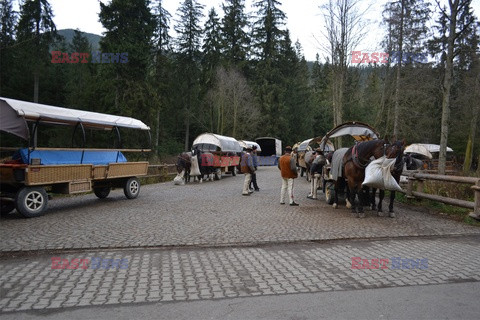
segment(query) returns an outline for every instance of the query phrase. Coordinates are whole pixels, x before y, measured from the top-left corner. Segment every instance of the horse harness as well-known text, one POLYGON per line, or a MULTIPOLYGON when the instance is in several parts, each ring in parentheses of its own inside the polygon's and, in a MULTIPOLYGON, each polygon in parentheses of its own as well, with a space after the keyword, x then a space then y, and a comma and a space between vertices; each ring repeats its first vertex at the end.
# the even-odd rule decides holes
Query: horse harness
MULTIPOLYGON (((356 144, 352 149, 352 161, 355 166, 360 169, 364 169, 370 164, 371 160, 372 159, 365 159, 361 158, 358 154, 358 147, 357 149, 358 144, 356 144)), ((387 144, 383 144, 383 154, 385 157, 386 153, 386 148, 387 144)))

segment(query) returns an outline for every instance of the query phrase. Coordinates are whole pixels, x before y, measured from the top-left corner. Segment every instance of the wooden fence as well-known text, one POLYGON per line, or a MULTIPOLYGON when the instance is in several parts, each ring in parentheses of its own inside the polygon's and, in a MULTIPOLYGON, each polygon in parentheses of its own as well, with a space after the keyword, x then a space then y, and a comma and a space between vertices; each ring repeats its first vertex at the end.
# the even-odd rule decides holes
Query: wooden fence
POLYGON ((480 221, 480 178, 447 175, 431 174, 422 173, 417 171, 405 171, 401 174, 408 178, 406 193, 407 197, 413 197, 432 200, 451 205, 472 209, 473 211, 470 216, 480 221), (425 193, 423 191, 425 180, 430 180, 446 182, 450 182, 464 184, 472 184, 471 188, 474 193, 474 202, 464 200, 451 198, 442 196, 425 193), (414 183, 416 183, 416 190, 414 190, 414 183))

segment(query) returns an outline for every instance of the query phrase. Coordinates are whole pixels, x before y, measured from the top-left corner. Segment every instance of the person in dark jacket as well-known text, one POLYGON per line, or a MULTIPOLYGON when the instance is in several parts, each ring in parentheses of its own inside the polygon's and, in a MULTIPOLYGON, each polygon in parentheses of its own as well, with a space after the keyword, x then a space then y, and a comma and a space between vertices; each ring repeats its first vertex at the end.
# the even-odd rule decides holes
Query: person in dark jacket
POLYGON ((241 172, 245 174, 244 184, 243 189, 242 195, 247 196, 248 196, 252 193, 249 189, 249 185, 251 181, 252 177, 252 173, 254 173, 255 169, 253 165, 253 158, 251 154, 253 148, 249 147, 248 147, 242 157, 241 162, 241 172))
POLYGON ((257 147, 258 146, 252 146, 252 151, 253 167, 254 165, 255 172, 252 173, 252 178, 250 184, 250 190, 254 189, 256 191, 260 191, 260 190, 257 184, 256 173, 258 166, 257 147))

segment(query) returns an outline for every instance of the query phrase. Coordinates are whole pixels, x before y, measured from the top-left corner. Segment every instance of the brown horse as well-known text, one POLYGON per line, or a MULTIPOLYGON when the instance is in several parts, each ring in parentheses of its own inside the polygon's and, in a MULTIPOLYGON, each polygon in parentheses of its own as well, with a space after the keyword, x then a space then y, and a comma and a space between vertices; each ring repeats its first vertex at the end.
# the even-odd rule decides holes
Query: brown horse
POLYGON ((388 158, 395 158, 401 150, 397 148, 395 144, 390 145, 388 141, 380 139, 362 142, 348 149, 343 158, 343 177, 347 180, 347 184, 349 192, 349 199, 352 206, 352 212, 359 217, 364 217, 363 204, 367 201, 363 191, 362 184, 365 178, 365 169, 369 163, 371 157, 377 159, 385 155, 388 158), (355 200, 358 193, 359 202, 356 204, 355 200))

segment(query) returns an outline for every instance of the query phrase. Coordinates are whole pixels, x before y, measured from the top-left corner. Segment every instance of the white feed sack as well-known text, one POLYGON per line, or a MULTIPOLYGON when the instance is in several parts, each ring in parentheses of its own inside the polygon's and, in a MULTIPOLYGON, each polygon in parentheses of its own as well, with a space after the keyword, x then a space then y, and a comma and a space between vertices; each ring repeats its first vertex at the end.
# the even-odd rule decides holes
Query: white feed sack
POLYGON ((365 179, 361 186, 367 186, 375 188, 380 189, 395 191, 402 191, 401 188, 393 177, 391 173, 396 160, 395 158, 389 159, 384 156, 380 158, 373 161, 366 167, 365 172, 365 179))
POLYGON ((198 159, 198 157, 196 156, 192 156, 191 159, 191 167, 190 176, 199 176, 200 174, 198 159))

